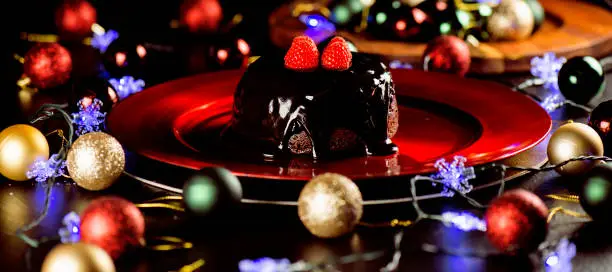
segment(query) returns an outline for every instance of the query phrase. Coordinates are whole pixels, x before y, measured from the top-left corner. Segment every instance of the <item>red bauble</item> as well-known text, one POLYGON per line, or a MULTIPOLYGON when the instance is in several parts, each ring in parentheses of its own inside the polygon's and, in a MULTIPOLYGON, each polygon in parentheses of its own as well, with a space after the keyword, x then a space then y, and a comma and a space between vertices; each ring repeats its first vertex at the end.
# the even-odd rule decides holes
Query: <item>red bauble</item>
POLYGON ((42 89, 54 87, 63 84, 69 79, 72 68, 72 61, 71 56, 67 49, 57 43, 42 43, 34 46, 27 52, 24 58, 24 74, 29 77, 33 86, 42 89))
POLYGON ((180 18, 181 24, 186 25, 191 32, 213 32, 217 29, 222 18, 222 8, 218 1, 219 0, 186 0, 181 7, 181 16, 180 18))
POLYGON ((144 246, 144 237, 145 223, 143 215, 134 204, 124 199, 117 197, 101 197, 91 202, 81 215, 81 223, 80 227, 81 241, 96 245, 102 248, 115 260, 130 247, 144 246))
POLYGON ((501 251, 512 254, 521 251, 528 252, 536 248, 545 238, 547 231, 547 221, 548 209, 541 199, 533 193, 523 189, 517 189, 509 191, 492 201, 486 212, 485 217, 487 228, 487 236, 491 243, 501 251))
POLYGON ((82 38, 87 36, 92 32, 91 28, 94 23, 96 23, 97 17, 97 13, 94 7, 89 2, 82 0, 65 0, 56 11, 55 18, 57 26, 61 35, 70 38, 82 38))
POLYGON ((430 42, 427 46, 423 55, 422 62, 425 70, 440 72, 451 73, 463 76, 468 72, 471 62, 469 47, 463 40, 453 36, 439 36, 430 42))

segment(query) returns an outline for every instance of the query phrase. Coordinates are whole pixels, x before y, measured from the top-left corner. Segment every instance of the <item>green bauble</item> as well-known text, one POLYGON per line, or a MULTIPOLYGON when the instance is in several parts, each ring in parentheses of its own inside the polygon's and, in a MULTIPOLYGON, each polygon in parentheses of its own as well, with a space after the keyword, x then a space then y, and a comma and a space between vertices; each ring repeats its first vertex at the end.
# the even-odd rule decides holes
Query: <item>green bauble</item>
POLYGON ((541 26, 544 22, 545 18, 545 13, 544 9, 538 0, 525 0, 532 12, 534 17, 534 24, 533 33, 535 33, 541 26))
POLYGON ((185 205, 188 211, 198 216, 206 216, 223 213, 229 210, 236 208, 240 203, 242 196, 242 188, 239 180, 228 169, 217 167, 208 167, 202 169, 188 179, 183 188, 183 196, 185 205))
POLYGON ((587 173, 582 189, 580 192, 580 203, 585 211, 595 220, 599 222, 612 222, 612 168, 610 165, 602 163, 595 167, 587 173))
POLYGON ((588 56, 578 56, 570 59, 562 66, 558 74, 558 85, 560 90, 564 97, 580 104, 586 104, 592 99, 602 93, 605 88, 605 75, 602 66, 595 58, 588 56))

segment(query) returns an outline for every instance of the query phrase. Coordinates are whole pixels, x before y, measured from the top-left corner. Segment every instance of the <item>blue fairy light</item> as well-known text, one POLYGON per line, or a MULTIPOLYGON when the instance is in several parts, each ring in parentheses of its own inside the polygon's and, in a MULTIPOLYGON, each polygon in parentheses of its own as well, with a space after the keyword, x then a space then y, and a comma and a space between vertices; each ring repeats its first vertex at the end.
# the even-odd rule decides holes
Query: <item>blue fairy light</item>
POLYGON ((108 31, 101 33, 95 33, 94 31, 94 35, 91 40, 91 46, 97 49, 102 53, 106 53, 105 52, 110 44, 119 37, 119 33, 117 31, 113 30, 108 30, 108 31))
POLYGON ((486 231, 486 223, 481 219, 468 212, 454 212, 449 211, 442 213, 443 222, 465 232, 472 231, 476 230, 484 232, 486 231))
POLYGON ((447 163, 443 158, 435 162, 434 166, 439 172, 431 177, 437 179, 444 183, 445 185, 441 193, 442 194, 449 197, 454 196, 454 191, 450 190, 449 187, 454 189, 464 194, 468 193, 474 188, 468 181, 475 178, 474 167, 465 167, 466 158, 461 156, 454 156, 452 163, 447 163))
POLYGON ((103 102, 96 98, 93 99, 89 98, 83 98, 76 104, 79 108, 79 112, 71 114, 73 118, 73 122, 76 126, 76 130, 75 133, 79 136, 87 133, 96 131, 100 131, 104 128, 104 124, 106 116, 106 113, 100 111, 103 104, 103 102))
POLYGON ((318 28, 319 29, 335 29, 335 25, 331 22, 325 17, 321 15, 317 14, 303 14, 298 17, 298 18, 301 22, 309 28, 314 29, 318 28))
POLYGON ((60 158, 58 154, 54 154, 47 160, 40 158, 36 159, 29 169, 26 173, 27 178, 30 179, 34 178, 38 182, 43 182, 50 178, 55 178, 61 176, 65 173, 65 161, 60 158))
POLYGON ((335 25, 325 17, 321 15, 317 14, 302 14, 297 18, 307 27, 303 34, 313 39, 316 43, 320 42, 335 34, 336 29, 335 25))
POLYGON ((482 4, 486 4, 499 5, 501 1, 502 0, 478 0, 478 3, 482 4))
POLYGON ((64 226, 58 230, 58 233, 61 238, 61 243, 75 243, 79 242, 80 238, 80 216, 73 211, 64 216, 62 222, 64 226))
POLYGON ((394 60, 390 62, 389 65, 391 69, 413 69, 413 67, 411 64, 397 60, 394 60))
POLYGON ((545 256, 544 266, 546 272, 572 272, 572 260, 576 254, 576 248, 575 244, 571 243, 567 238, 562 238, 559 243, 556 247, 554 251, 545 256))
POLYGON ((291 265, 292 265, 289 259, 273 259, 268 257, 264 257, 254 260, 250 260, 246 259, 239 262, 239 271, 242 272, 286 272, 290 271, 291 265))
POLYGON ((559 108, 565 104, 565 99, 558 92, 554 91, 555 93, 548 96, 540 103, 540 106, 550 113, 559 108))
POLYGON ((531 59, 531 74, 543 80, 545 88, 552 90, 558 90, 558 83, 557 79, 559 71, 564 63, 566 62, 566 58, 563 57, 557 58, 554 53, 549 52, 540 57, 535 57, 531 59))
POLYGON ((141 91, 144 88, 145 84, 144 80, 140 79, 136 79, 131 76, 125 76, 120 79, 111 78, 108 82, 113 86, 117 93, 120 99, 124 99, 131 95, 141 91))

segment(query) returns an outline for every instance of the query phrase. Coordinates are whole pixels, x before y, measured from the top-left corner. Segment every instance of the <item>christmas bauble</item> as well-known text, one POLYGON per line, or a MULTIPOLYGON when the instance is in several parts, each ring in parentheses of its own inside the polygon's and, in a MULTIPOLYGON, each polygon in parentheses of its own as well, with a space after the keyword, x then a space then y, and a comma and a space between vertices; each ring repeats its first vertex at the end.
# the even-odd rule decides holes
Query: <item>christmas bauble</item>
POLYGON ((243 38, 227 37, 218 37, 213 44, 209 47, 208 58, 208 67, 214 70, 223 69, 235 69, 247 66, 251 50, 249 45, 243 38))
POLYGON ((353 181, 346 177, 338 174, 326 173, 315 177, 306 184, 299 195, 298 202, 298 214, 300 219, 304 225, 313 235, 323 238, 332 238, 341 236, 352 231, 361 218, 363 211, 363 201, 362 196, 358 188, 353 181))
POLYGON ((565 98, 581 104, 586 104, 594 97, 602 93, 605 88, 605 75, 602 66, 595 58, 588 56, 580 56, 571 58, 565 62, 559 71, 558 76, 558 85, 561 92, 565 98))
POLYGON ((31 48, 25 55, 24 60, 24 74, 30 78, 32 86, 42 89, 55 87, 65 83, 70 78, 70 74, 72 70, 72 61, 71 56, 67 49, 57 43, 40 43, 31 48))
POLYGON ((79 112, 79 102, 84 99, 88 101, 93 101, 93 99, 99 99, 103 104, 100 111, 108 113, 118 101, 119 97, 116 91, 110 83, 105 79, 98 77, 85 77, 75 80, 72 86, 69 99, 70 103, 69 106, 70 112, 79 112))
POLYGON ((222 8, 217 0, 185 0, 181 6, 181 11, 180 22, 188 28, 192 32, 214 32, 219 26, 220 21, 223 17, 222 8))
POLYGON ((485 219, 487 227, 486 233, 489 240, 493 245, 501 251, 512 254, 519 252, 519 251, 528 252, 537 248, 540 243, 545 239, 547 231, 547 224, 548 208, 538 196, 524 189, 516 189, 506 192, 491 202, 485 214, 485 219))
POLYGON ((125 166, 125 155, 121 145, 115 138, 108 134, 101 132, 92 132, 80 136, 73 144, 67 154, 66 163, 67 169, 71 177, 79 186, 88 190, 96 191, 105 189, 111 186, 121 175, 125 166))
POLYGON ((586 174, 585 180, 580 193, 580 203, 585 211, 595 220, 599 222, 612 222, 612 166, 603 163, 596 166, 586 174))
POLYGON ((144 73, 144 69, 146 62, 148 53, 143 42, 135 39, 132 39, 128 36, 122 35, 110 44, 104 54, 104 70, 109 73, 112 78, 120 78, 126 75, 129 75, 140 79, 144 73))
POLYGON ((84 0, 66 0, 57 8, 55 16, 56 24, 61 35, 65 38, 83 38, 87 36, 92 32, 91 28, 94 23, 96 23, 97 15, 95 8, 88 2, 84 0))
POLYGON ((368 32, 380 39, 399 40, 422 41, 427 41, 440 34, 440 27, 436 23, 432 15, 426 13, 420 8, 411 6, 401 1, 376 1, 370 9, 370 14, 373 19, 368 24, 368 32))
POLYGON ((42 265, 41 272, 112 272, 116 271, 113 261, 109 255, 102 249, 95 245, 83 243, 75 243, 73 244, 59 244, 50 251, 45 258, 42 265))
POLYGON ((29 125, 17 124, 6 128, 0 132, 0 174, 9 179, 17 181, 23 181, 28 179, 26 173, 35 160, 40 159, 48 160, 49 156, 49 145, 44 135, 37 129, 29 125))
POLYGON ((604 156, 612 156, 612 132, 611 134, 612 127, 612 100, 608 100, 599 104, 598 106, 594 108, 589 117, 588 125, 596 131, 602 140, 604 147, 604 156))
POLYGON ((202 169, 188 179, 183 188, 183 197, 185 205, 189 211, 198 216, 203 216, 226 213, 239 206, 242 198, 242 189, 241 184, 237 177, 228 170, 224 168, 216 167, 209 167, 202 169))
POLYGON ((532 32, 536 32, 544 22, 545 18, 545 13, 544 9, 538 0, 524 0, 528 5, 531 10, 534 17, 534 27, 532 32))
POLYGON ((471 61, 470 53, 468 45, 462 40, 453 36, 440 36, 431 41, 427 46, 423 55, 422 61, 424 70, 429 71, 451 73, 463 76, 468 72, 471 61))
POLYGON ((81 214, 80 233, 82 242, 93 244, 98 246, 103 249, 115 260, 130 247, 137 247, 144 246, 145 221, 143 216, 139 209, 132 203, 122 198, 111 196, 105 196, 93 200, 81 214))
POLYGON ((328 7, 331 12, 330 19, 338 26, 353 30, 353 28, 359 26, 361 21, 362 16, 362 12, 364 7, 360 0, 342 0, 338 1, 332 1, 328 7))
POLYGON ((528 38, 533 31, 534 25, 534 16, 528 4, 523 0, 502 0, 488 20, 487 25, 487 30, 491 36, 492 39, 499 40, 520 40, 528 38))
MULTIPOLYGON (((585 124, 577 123, 572 122, 561 126, 553 133, 549 141, 547 149, 547 153, 550 164, 555 165, 580 156, 603 156, 604 150, 603 144, 601 139, 595 130, 585 124)), ((596 165, 600 161, 588 161, 577 161, 568 163, 555 169, 559 174, 566 175, 578 175, 587 172, 596 165)))

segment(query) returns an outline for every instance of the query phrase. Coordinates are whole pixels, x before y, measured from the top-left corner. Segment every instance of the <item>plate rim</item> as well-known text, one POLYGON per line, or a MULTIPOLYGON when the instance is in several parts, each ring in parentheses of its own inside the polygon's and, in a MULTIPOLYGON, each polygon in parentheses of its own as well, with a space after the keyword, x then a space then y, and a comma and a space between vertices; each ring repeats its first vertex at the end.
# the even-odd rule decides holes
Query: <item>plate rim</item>
MULTIPOLYGON (((521 99, 529 100, 535 110, 536 108, 547 116, 547 128, 538 139, 529 141, 529 143, 511 152, 505 152, 494 157, 484 156, 488 158, 472 159, 468 161, 468 165, 479 165, 501 160, 514 156, 535 146, 545 139, 552 129, 552 121, 549 114, 535 102, 521 94, 513 91, 506 86, 495 82, 468 78, 462 78, 452 75, 414 70, 406 70, 390 69, 396 85, 401 84, 405 84, 406 75, 399 76, 395 74, 414 73, 411 77, 418 77, 425 76, 425 79, 432 76, 442 81, 450 81, 455 84, 458 82, 470 82, 473 84, 488 85, 499 90, 504 89, 505 93, 523 97, 521 99)), ((188 86, 191 88, 198 86, 191 83, 197 82, 200 83, 209 81, 209 80, 218 82, 228 78, 239 79, 244 70, 228 70, 215 72, 193 75, 173 80, 157 85, 148 88, 118 103, 109 114, 107 121, 107 126, 110 134, 116 137, 120 138, 114 133, 115 121, 119 119, 118 108, 122 111, 139 98, 147 95, 153 92, 159 92, 179 85, 188 86)), ((264 173, 251 173, 240 171, 231 171, 239 177, 258 178, 281 180, 307 180, 312 177, 284 175, 264 173)), ((126 145, 125 147, 138 154, 156 161, 184 168, 193 169, 197 169, 163 157, 153 152, 148 152, 126 145)), ((347 175, 351 178, 357 180, 393 177, 410 176, 425 173, 421 171, 410 173, 404 173, 400 173, 389 175, 347 175)), ((474 115, 471 111, 443 101, 435 100, 433 101, 446 104, 451 107, 456 108, 470 115, 477 120, 483 125, 481 118, 474 115)), ((483 131, 483 135, 472 144, 459 150, 461 151, 467 149, 480 141, 485 136, 483 131)), ((398 95, 415 97, 408 94, 398 91, 398 95)), ((174 130, 170 133, 174 135, 174 130)), ((209 161, 207 164, 213 165, 209 161)))

